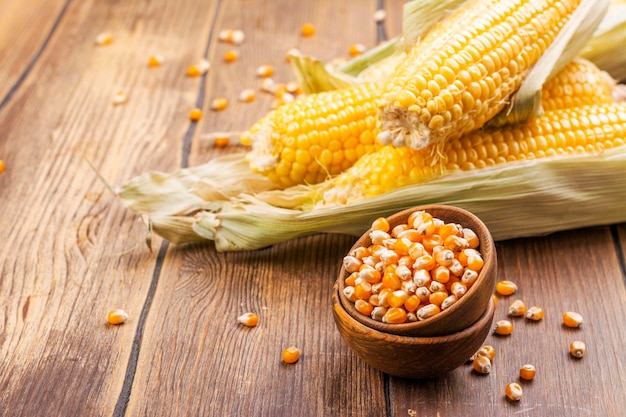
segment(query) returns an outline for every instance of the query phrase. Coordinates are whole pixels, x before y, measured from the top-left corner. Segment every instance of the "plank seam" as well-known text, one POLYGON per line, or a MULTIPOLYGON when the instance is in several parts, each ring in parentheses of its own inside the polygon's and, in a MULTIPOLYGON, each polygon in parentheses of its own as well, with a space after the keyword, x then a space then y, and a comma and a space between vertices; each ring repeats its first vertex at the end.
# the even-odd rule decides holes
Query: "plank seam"
POLYGON ((4 108, 18 90, 37 62, 48 45, 52 37, 56 31, 70 4, 72 0, 66 0, 65 3, 50 29, 49 33, 47 34, 36 53, 31 59, 23 71, 0 102, 0 111, 4 108))
POLYGON ((618 230, 616 225, 612 225, 610 228, 611 236, 615 247, 619 265, 620 266, 620 270, 625 287, 626 285, 626 260, 624 256, 624 248, 622 245, 619 235, 618 230))
POLYGON ((134 337, 131 351, 123 382, 122 388, 113 412, 113 417, 123 417, 126 413, 127 407, 129 402, 140 353, 144 330, 147 320, 147 316, 150 310, 158 284, 164 259, 169 245, 168 241, 163 241, 158 254, 149 289, 139 319, 136 333, 134 337))

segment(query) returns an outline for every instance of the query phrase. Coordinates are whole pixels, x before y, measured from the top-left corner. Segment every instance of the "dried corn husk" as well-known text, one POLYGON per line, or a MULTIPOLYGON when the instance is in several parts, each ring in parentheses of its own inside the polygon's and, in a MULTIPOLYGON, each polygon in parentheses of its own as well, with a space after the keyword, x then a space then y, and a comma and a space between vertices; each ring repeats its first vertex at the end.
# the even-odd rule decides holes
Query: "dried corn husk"
MULTIPOLYGON (((626 147, 620 147, 595 155, 536 160, 450 175, 427 183, 403 188, 377 197, 342 206, 311 209, 283 208, 271 203, 274 198, 281 205, 286 205, 285 193, 281 191, 241 195, 227 200, 209 201, 194 198, 195 204, 186 204, 180 212, 180 200, 191 201, 188 191, 167 181, 155 184, 152 177, 146 175, 134 183, 140 195, 123 187, 118 193, 122 203, 131 208, 141 207, 145 213, 150 213, 149 229, 175 243, 198 241, 214 241, 217 249, 224 251, 257 249, 298 237, 316 233, 345 233, 357 236, 367 229, 373 219, 413 206, 433 203, 450 204, 467 209, 482 219, 489 228, 496 240, 541 235, 568 229, 617 223, 626 221, 624 206, 626 194, 626 147)), ((301 207, 307 191, 298 186, 300 192, 293 193, 292 205, 301 207)))

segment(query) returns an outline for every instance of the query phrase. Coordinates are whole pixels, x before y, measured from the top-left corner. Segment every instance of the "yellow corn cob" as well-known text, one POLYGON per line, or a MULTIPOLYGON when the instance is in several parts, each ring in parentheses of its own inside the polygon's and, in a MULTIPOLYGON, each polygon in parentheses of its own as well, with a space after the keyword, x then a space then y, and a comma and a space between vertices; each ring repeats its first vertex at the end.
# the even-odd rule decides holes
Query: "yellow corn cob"
POLYGON ((406 147, 385 146, 361 159, 351 168, 326 184, 322 205, 344 204, 375 196, 408 185, 421 183, 453 172, 473 170, 514 161, 584 153, 599 153, 606 149, 622 146, 626 143, 626 103, 612 103, 551 111, 530 120, 522 125, 480 130, 456 140, 446 142, 439 152, 435 163, 433 147, 417 150, 406 147))
POLYGON ((263 174, 282 187, 305 183, 313 184, 344 171, 376 146, 377 124, 378 120, 375 99, 382 89, 382 82, 374 82, 355 85, 348 88, 315 94, 285 104, 270 112, 262 119, 245 132, 242 138, 243 143, 250 142, 253 147, 246 157, 252 170, 263 174))
POLYGON ((481 127, 505 107, 511 94, 518 89, 528 72, 551 44, 580 2, 576 0, 502 0, 471 0, 425 36, 409 53, 407 58, 399 65, 385 88, 380 109, 382 130, 378 137, 382 142, 419 149, 430 144, 456 138, 481 127))
POLYGON ((542 90, 541 106, 544 111, 550 111, 559 109, 577 107, 594 104, 609 103, 613 102, 612 92, 616 82, 605 72, 601 70, 594 64, 587 60, 579 58, 572 61, 545 84, 542 90))

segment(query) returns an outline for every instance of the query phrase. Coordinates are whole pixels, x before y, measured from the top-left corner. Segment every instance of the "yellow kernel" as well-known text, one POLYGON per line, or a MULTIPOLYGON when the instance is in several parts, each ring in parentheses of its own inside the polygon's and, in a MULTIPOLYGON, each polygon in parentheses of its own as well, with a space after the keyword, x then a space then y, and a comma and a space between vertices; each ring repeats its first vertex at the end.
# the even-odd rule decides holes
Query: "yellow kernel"
POLYGON ((110 311, 109 311, 107 315, 107 319, 108 323, 116 325, 122 324, 127 320, 129 316, 128 315, 124 310, 120 309, 114 309, 110 311))
POLYGON ((2 160, 0 160, 0 174, 1 174, 5 171, 6 165, 5 167, 5 162, 2 160))
POLYGON ((496 291, 498 294, 506 296, 511 295, 516 292, 518 288, 516 284, 514 282, 506 280, 503 280, 496 283, 496 291))
POLYGON ((484 356, 488 357, 492 362, 496 356, 496 352, 494 347, 490 345, 484 345, 476 352, 474 356, 484 356))
POLYGON ((202 117, 202 110, 198 109, 199 108, 195 108, 191 110, 189 114, 189 119, 194 122, 195 122, 199 121, 202 117))
POLYGON ((296 347, 289 347, 285 349, 284 349, 282 353, 282 359, 285 363, 290 364, 296 363, 299 360, 300 356, 300 352, 298 348, 296 347))
POLYGON ((521 399, 522 395, 522 387, 517 383, 510 383, 506 386, 505 390, 505 394, 508 399, 512 401, 518 401, 521 399))
POLYGON ((535 377, 536 373, 536 369, 534 365, 530 364, 526 364, 521 367, 519 372, 520 378, 524 379, 525 380, 531 380, 535 377))
POLYGON ((384 232, 389 232, 390 228, 390 225, 388 221, 385 217, 380 217, 376 219, 372 222, 371 229, 374 230, 380 230, 384 232))
POLYGON ((529 308, 528 309, 526 313, 526 318, 530 320, 537 321, 541 320, 544 316, 544 311, 541 307, 537 306, 533 306, 529 308))
POLYGON ((570 343, 569 347, 570 353, 573 357, 577 358, 581 358, 583 357, 585 353, 586 347, 585 343, 581 341, 574 341, 570 343))
POLYGON ((494 333, 498 334, 499 335, 508 335, 512 334, 513 330, 513 323, 508 320, 500 320, 498 321, 497 321, 494 327, 494 333))
POLYGON ((106 46, 111 44, 113 40, 112 36, 108 33, 102 33, 97 35, 94 41, 97 46, 106 46))
POLYGON ((492 366, 491 361, 487 356, 481 355, 479 355, 474 358, 472 365, 474 370, 479 373, 484 374, 489 374, 491 371, 492 366))
POLYGON ((407 322, 407 315, 406 311, 402 308, 396 307, 392 307, 387 310, 383 317, 382 321, 386 323, 399 324, 407 322))
POLYGON ((433 304, 428 304, 418 309, 416 313, 419 320, 424 320, 433 316, 437 314, 441 311, 439 307, 437 305, 433 304))
POLYGON ((369 302, 365 300, 359 299, 355 301, 355 308, 362 314, 366 316, 370 316, 373 310, 374 306, 369 302))
POLYGON ((522 299, 517 299, 509 306, 508 311, 508 315, 510 316, 517 317, 524 316, 527 311, 527 308, 525 304, 522 299))
POLYGON ((226 136, 218 136, 214 138, 214 146, 218 148, 223 148, 227 147, 230 143, 230 138, 226 136))
POLYGON ((358 44, 354 44, 350 45, 349 50, 349 54, 354 57, 358 56, 365 52, 366 48, 363 44, 357 43, 358 44))
POLYGON ((306 23, 302 25, 301 30, 301 35, 305 37, 312 37, 315 33, 316 29, 315 26, 311 23, 306 23))
POLYGON ((126 93, 122 91, 120 91, 116 93, 113 98, 112 101, 114 105, 119 105, 124 104, 128 101, 128 97, 126 93))
POLYGON ((228 102, 226 98, 222 97, 217 97, 212 100, 210 106, 211 110, 217 111, 221 111, 227 108, 228 104, 228 102))
POLYGON ((151 67, 158 67, 164 62, 164 58, 162 55, 158 54, 154 55, 151 55, 148 60, 148 66, 151 67))
POLYGON ((259 318, 257 314, 250 312, 248 312, 241 315, 237 318, 238 323, 249 327, 253 327, 257 325, 259 320, 259 318))
POLYGON ((234 50, 230 50, 226 52, 225 51, 224 58, 223 56, 225 62, 231 63, 236 61, 238 58, 238 52, 234 50))
POLYGON ((254 101, 256 97, 254 90, 250 89, 245 89, 240 92, 239 97, 239 101, 248 103, 254 101))
POLYGON ((273 66, 269 65, 262 65, 256 68, 256 74, 258 77, 265 78, 273 76, 274 70, 273 66))
POLYGON ((192 77, 196 77, 202 75, 202 72, 200 68, 196 65, 192 65, 187 68, 187 76, 192 77))
POLYGON ((563 314, 563 324, 568 327, 575 328, 576 328, 583 324, 583 319, 582 315, 576 312, 570 311, 568 311, 563 314))

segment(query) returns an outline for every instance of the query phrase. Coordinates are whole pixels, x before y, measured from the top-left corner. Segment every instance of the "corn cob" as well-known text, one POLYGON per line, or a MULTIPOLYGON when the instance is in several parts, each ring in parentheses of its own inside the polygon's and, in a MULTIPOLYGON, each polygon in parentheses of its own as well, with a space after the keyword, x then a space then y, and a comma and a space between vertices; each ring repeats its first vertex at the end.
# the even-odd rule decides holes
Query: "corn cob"
POLYGON ((446 142, 437 155, 433 152, 433 147, 417 150, 407 147, 395 147, 388 145, 364 157, 348 170, 329 182, 324 190, 322 205, 345 204, 376 196, 409 185, 422 183, 453 172, 474 170, 510 162, 575 154, 600 153, 605 149, 623 146, 626 142, 626 103, 611 103, 550 111, 529 120, 526 124, 495 129, 485 129, 467 135, 457 140, 446 142))
POLYGON ((441 143, 446 140, 457 138, 481 127, 505 107, 510 97, 520 86, 528 72, 551 44, 580 2, 576 0, 555 1, 509 0, 500 1, 486 0, 471 0, 425 36, 409 53, 407 58, 397 68, 385 88, 380 109, 382 130, 378 137, 381 142, 418 149, 423 148, 434 142, 441 143))
POLYGON ((274 182, 284 187, 304 183, 312 184, 320 182, 331 176, 339 174, 352 165, 361 157, 375 148, 377 114, 374 100, 382 89, 382 82, 373 82, 354 85, 347 88, 306 96, 302 99, 287 103, 270 112, 245 133, 242 142, 250 142, 253 148, 246 157, 253 171, 264 174, 274 182))

